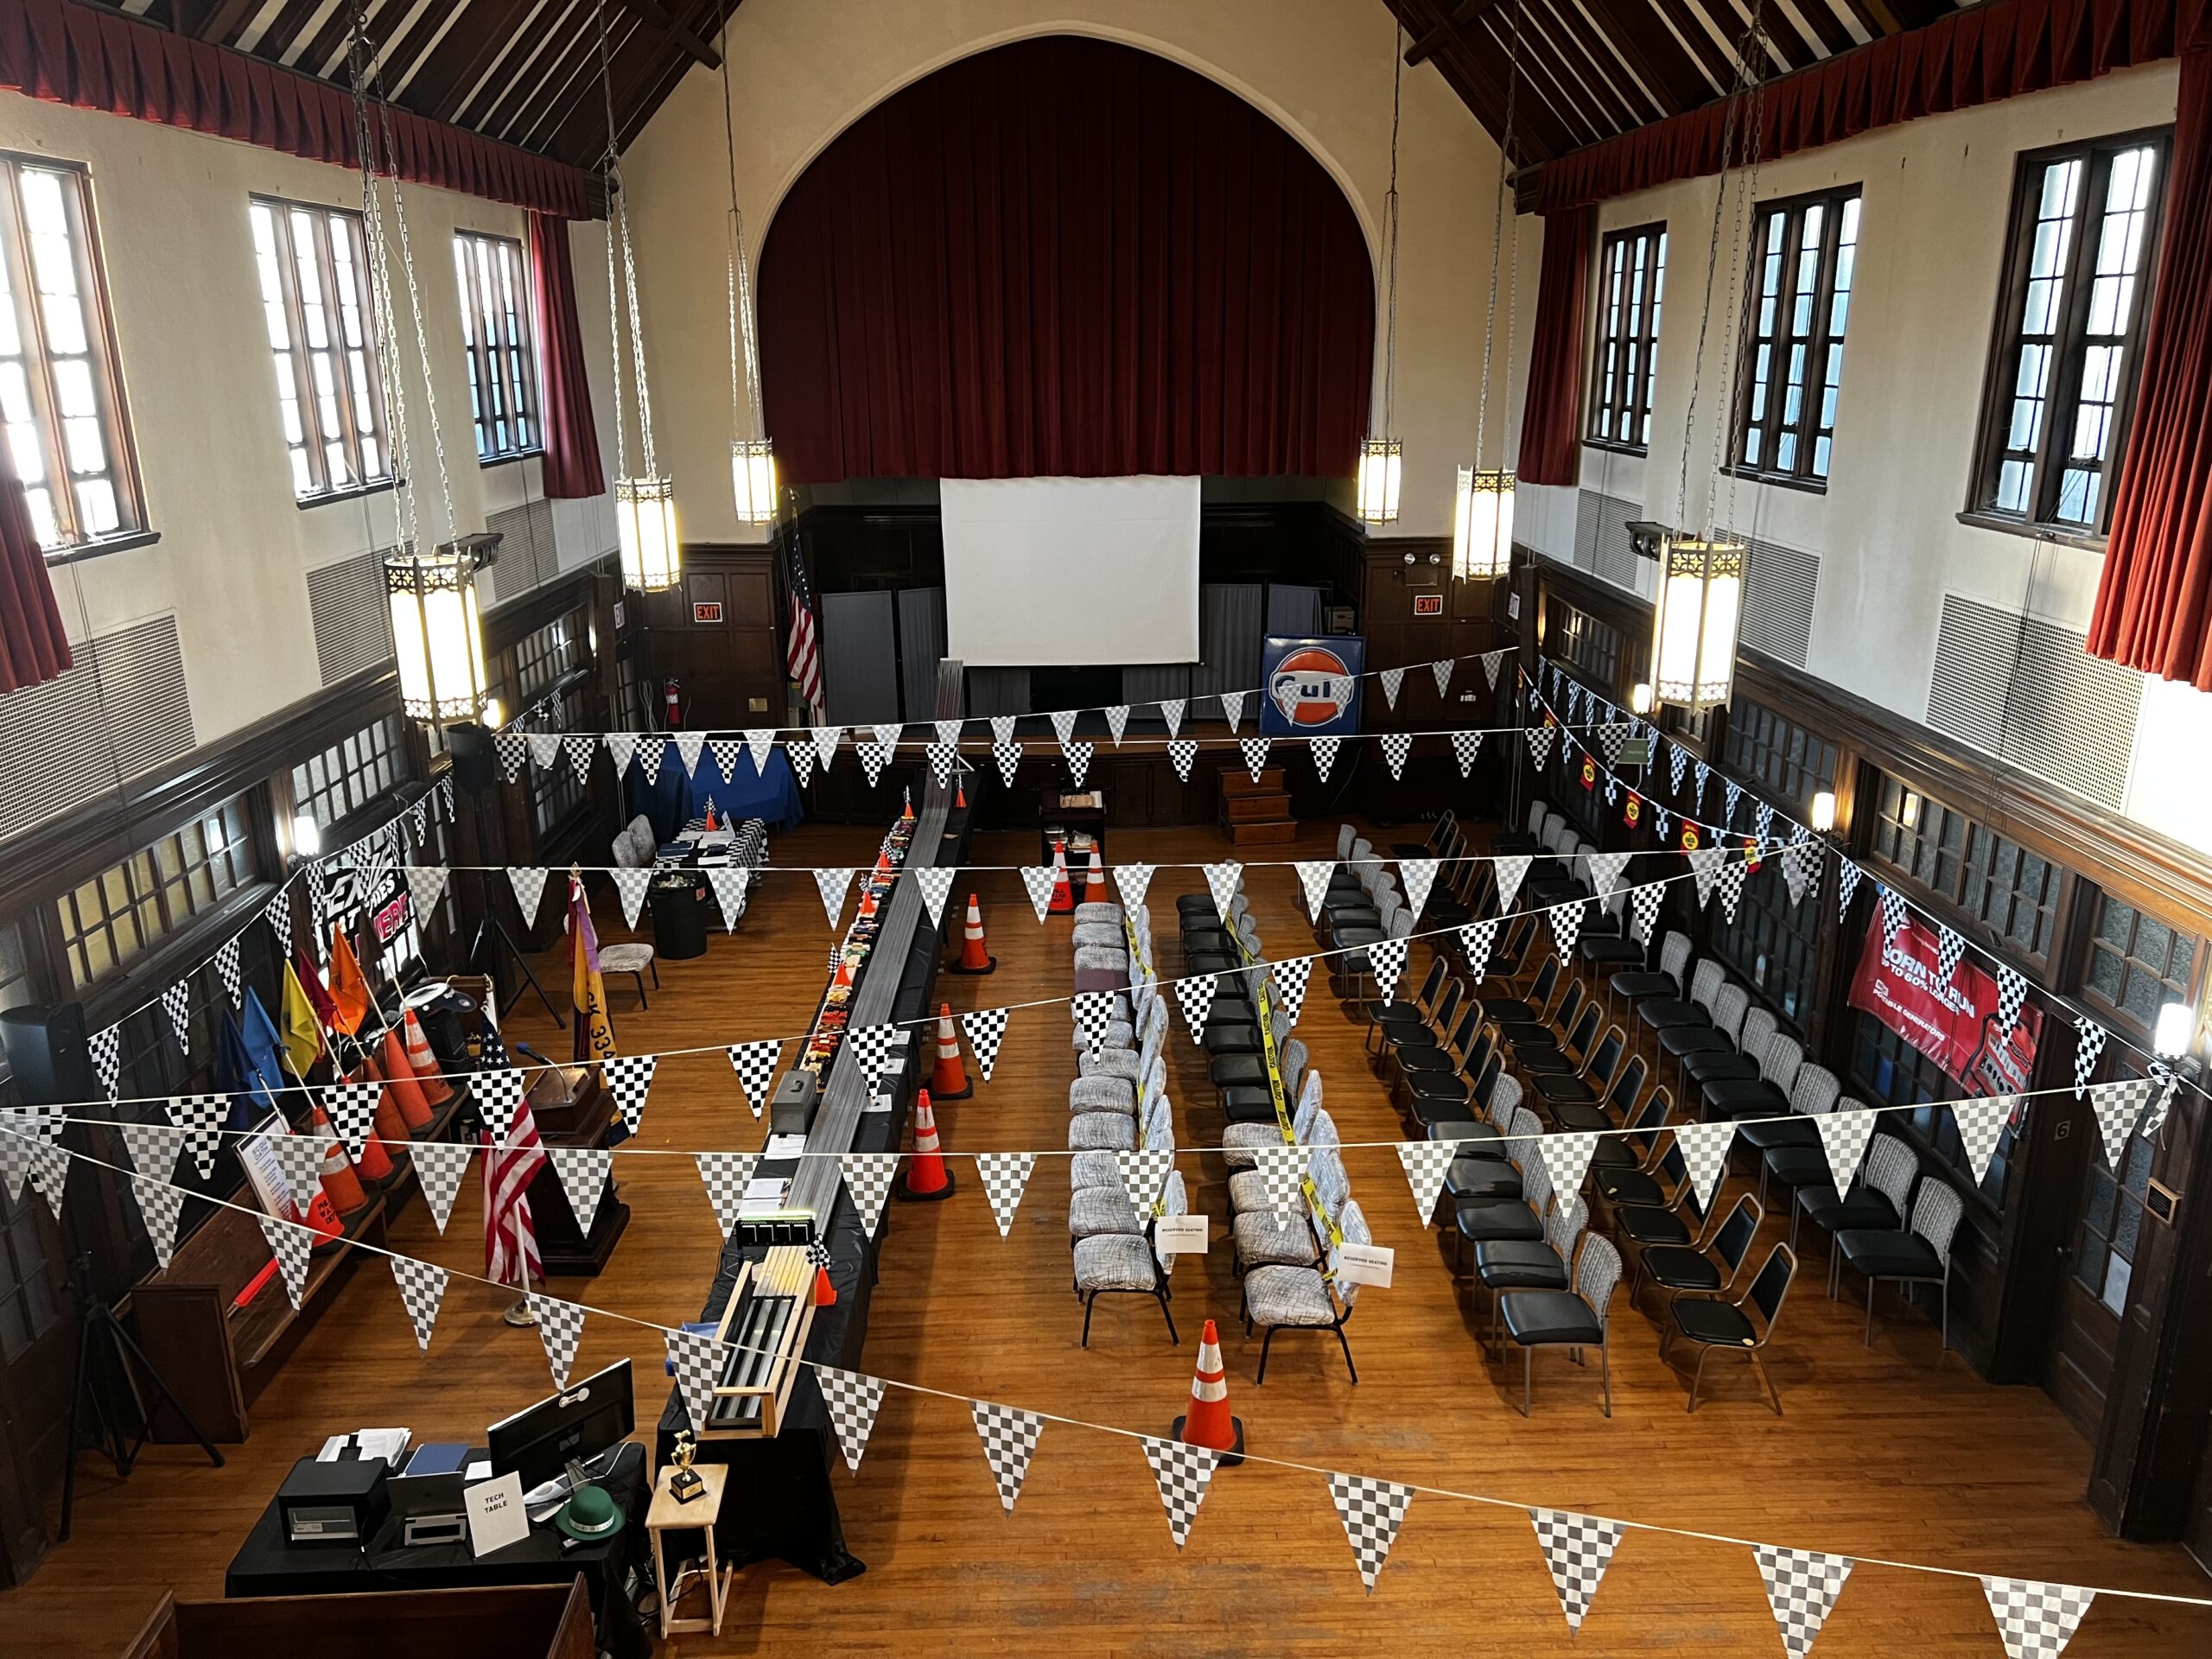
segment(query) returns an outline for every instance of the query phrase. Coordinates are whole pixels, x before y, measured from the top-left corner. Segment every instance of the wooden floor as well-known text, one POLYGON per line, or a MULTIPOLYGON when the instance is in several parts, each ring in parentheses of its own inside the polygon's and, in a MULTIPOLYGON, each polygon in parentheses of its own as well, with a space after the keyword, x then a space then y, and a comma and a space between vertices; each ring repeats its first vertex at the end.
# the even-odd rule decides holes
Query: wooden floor
MULTIPOLYGON (((1258 1452, 1505 1498, 1834 1551, 2027 1577, 2204 1596, 2212 1586, 2180 1548, 2129 1546, 2107 1535, 2082 1501, 2088 1449, 2040 1391, 1985 1386, 1917 1315, 1886 1319, 1867 1350, 1855 1304, 1829 1305, 1816 1249, 1770 1359, 1787 1415, 1774 1417, 1748 1374, 1726 1370, 1694 1417, 1646 1313, 1615 1304, 1614 1416, 1599 1415, 1596 1376, 1545 1356, 1532 1421, 1518 1412, 1519 1373, 1491 1367, 1470 1334, 1483 1319, 1420 1230, 1394 1154, 1382 1147, 1346 1153, 1354 1192, 1399 1257, 1395 1287, 1367 1293, 1350 1330, 1363 1381, 1351 1386, 1333 1341, 1286 1335, 1260 1389, 1224 1243, 1176 1274, 1177 1349, 1150 1301, 1108 1300, 1086 1352, 1068 1281, 1065 1160, 1040 1160, 1009 1240, 1001 1241, 969 1166, 950 1203, 894 1209, 863 1364, 872 1374, 1159 1433, 1184 1407, 1202 1318, 1221 1319, 1231 1399, 1258 1452)), ((1048 1426, 1014 1514, 1002 1513, 965 1410, 893 1391, 858 1476, 836 1471, 848 1542, 869 1571, 835 1589, 779 1564, 746 1570, 722 1639, 682 1638, 684 1652, 1341 1652, 1366 1643, 1410 1654, 1775 1654, 1780 1646, 1748 1551, 1657 1534, 1628 1535, 1577 1641, 1571 1641, 1527 1520, 1513 1510, 1420 1497, 1372 1597, 1365 1596, 1320 1479, 1259 1465, 1221 1471, 1179 1558, 1140 1452, 1130 1440, 1048 1426)), ((403 1423, 434 1439, 461 1436, 547 1391, 537 1337, 502 1325, 493 1291, 455 1284, 427 1358, 419 1356, 386 1269, 369 1261, 252 1413, 252 1437, 215 1473, 176 1448, 156 1448, 127 1485, 86 1471, 75 1539, 0 1604, 0 1654, 112 1653, 161 1594, 219 1597, 225 1563, 290 1464, 334 1429, 403 1423)), ((650 1014, 612 985, 621 1047, 639 1052, 803 1029, 819 992, 829 932, 811 881, 772 877, 734 939, 717 937, 705 959, 665 965, 650 1014)), ((555 1286, 600 1306, 671 1325, 696 1312, 720 1241, 689 1157, 623 1158, 617 1169, 636 1217, 607 1275, 555 1286)), ((1860 1566, 1818 1643, 1821 1659, 2002 1652, 1976 1583, 1860 1566)), ((1014 1014, 994 1083, 938 1113, 953 1150, 1064 1147, 1070 1020, 1058 1006, 1014 1014)), ((956 1010, 1066 993, 1068 923, 1037 926, 1012 873, 976 877, 999 973, 941 982, 956 1010)), ((678 1151, 760 1142, 719 1054, 663 1063, 640 1144, 678 1151)), ((1317 975, 1301 1025, 1346 1141, 1394 1137, 1398 1120, 1363 1062, 1359 1036, 1317 975)), ((2069 1652, 2085 1658, 2212 1652, 2212 1612, 2107 1599, 2093 1608, 2069 1652)), ((469 1271, 481 1269, 480 1188, 471 1181, 442 1240, 418 1205, 396 1230, 395 1247, 469 1271)), ((1178 1031, 1169 1052, 1179 1139, 1187 1149, 1219 1138, 1201 1058, 1178 1031)), ((1271 955, 1311 947, 1292 872, 1256 872, 1248 886, 1271 955)), ((777 862, 867 862, 874 832, 815 826, 776 841, 777 862)), ((643 1377, 660 1371, 658 1336, 601 1319, 583 1333, 579 1372, 632 1354, 643 1377)), ((1200 829, 1116 834, 1119 859, 1218 859, 1219 836, 1200 829)), ((1223 1217, 1226 1184, 1217 1154, 1185 1152, 1194 1208, 1223 1217)), ((1154 880, 1166 972, 1174 971, 1173 895, 1202 886, 1195 869, 1154 880)), ((1033 857, 1033 836, 980 837, 979 862, 1033 857)), ((509 1030, 564 1053, 534 1003, 514 1011, 509 1030)), ((1299 850, 1314 856, 1333 836, 1312 825, 1299 850)))

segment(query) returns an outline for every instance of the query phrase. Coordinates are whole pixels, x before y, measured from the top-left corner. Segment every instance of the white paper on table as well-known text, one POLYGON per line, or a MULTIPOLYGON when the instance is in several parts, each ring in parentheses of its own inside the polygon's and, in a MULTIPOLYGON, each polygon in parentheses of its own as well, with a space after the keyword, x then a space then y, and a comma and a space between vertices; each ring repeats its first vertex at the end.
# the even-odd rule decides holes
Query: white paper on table
POLYGON ((767 1142, 763 1155, 766 1160, 776 1160, 796 1159, 804 1154, 806 1140, 804 1134, 772 1134, 767 1142))
POLYGON ((512 1471, 464 1490, 464 1506, 474 1556, 479 1558, 525 1539, 531 1530, 518 1471, 512 1471))

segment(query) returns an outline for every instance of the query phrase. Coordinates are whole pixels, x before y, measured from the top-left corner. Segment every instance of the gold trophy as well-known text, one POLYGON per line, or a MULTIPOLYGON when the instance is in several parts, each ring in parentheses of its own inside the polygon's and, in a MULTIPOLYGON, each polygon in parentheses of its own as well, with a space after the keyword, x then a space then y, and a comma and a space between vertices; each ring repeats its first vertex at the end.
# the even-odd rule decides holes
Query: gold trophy
POLYGON ((693 1433, 687 1429, 679 1432, 675 1443, 672 1457, 673 1472, 670 1478, 670 1492, 679 1503, 687 1503, 704 1495, 705 1483, 692 1466, 696 1452, 696 1443, 693 1433))

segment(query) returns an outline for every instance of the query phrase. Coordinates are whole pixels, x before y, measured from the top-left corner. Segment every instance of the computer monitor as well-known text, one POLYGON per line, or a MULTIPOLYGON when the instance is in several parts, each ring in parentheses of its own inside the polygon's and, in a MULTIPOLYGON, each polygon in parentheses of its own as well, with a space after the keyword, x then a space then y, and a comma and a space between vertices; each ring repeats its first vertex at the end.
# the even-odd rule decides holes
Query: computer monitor
POLYGON ((491 1427, 486 1434, 493 1476, 518 1471, 526 1491, 561 1475, 569 1461, 586 1459, 624 1440, 634 1427, 632 1363, 626 1358, 491 1427))

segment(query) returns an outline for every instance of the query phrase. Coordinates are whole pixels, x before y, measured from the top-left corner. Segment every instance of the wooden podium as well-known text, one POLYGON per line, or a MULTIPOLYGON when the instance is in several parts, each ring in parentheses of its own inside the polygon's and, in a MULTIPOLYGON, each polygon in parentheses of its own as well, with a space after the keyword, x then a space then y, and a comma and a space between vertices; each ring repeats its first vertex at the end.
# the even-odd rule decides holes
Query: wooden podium
POLYGON ((1234 845, 1285 844, 1294 841, 1298 831, 1281 766, 1263 767, 1256 781, 1241 766, 1227 766, 1219 772, 1219 813, 1221 828, 1234 845))
MULTIPOLYGON (((595 1215, 586 1226, 574 1212, 560 1179, 549 1161, 531 1179, 528 1197, 545 1275, 596 1275, 603 1270, 630 1219, 630 1207, 621 1201, 611 1172, 595 1215)), ((550 1147, 606 1147, 613 1144, 619 1125, 613 1097, 602 1087, 596 1066, 562 1065, 540 1073, 527 1096, 542 1141, 550 1147)))

